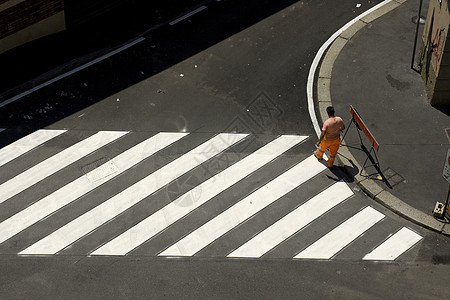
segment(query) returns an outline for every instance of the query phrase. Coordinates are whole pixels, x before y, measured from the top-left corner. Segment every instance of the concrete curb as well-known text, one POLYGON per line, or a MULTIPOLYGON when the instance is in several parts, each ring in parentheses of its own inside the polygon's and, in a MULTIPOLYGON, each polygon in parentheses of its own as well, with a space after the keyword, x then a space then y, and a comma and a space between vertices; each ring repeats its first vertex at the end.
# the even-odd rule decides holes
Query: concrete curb
MULTIPOLYGON (((322 122, 328 118, 326 111, 326 107, 332 105, 331 95, 330 91, 333 67, 335 61, 349 40, 360 30, 366 26, 370 26, 373 21, 403 4, 406 0, 393 0, 357 21, 335 39, 327 51, 325 56, 321 64, 317 84, 318 108, 322 122)), ((386 207, 395 213, 425 228, 450 236, 450 224, 439 222, 434 217, 423 212, 414 208, 382 188, 372 179, 362 176, 357 173, 354 177, 355 182, 359 185, 361 189, 373 199, 386 207)), ((351 165, 361 170, 361 166, 350 152, 347 147, 340 147, 338 160, 344 165, 346 172, 350 174, 351 169, 342 162, 346 159, 351 165)))

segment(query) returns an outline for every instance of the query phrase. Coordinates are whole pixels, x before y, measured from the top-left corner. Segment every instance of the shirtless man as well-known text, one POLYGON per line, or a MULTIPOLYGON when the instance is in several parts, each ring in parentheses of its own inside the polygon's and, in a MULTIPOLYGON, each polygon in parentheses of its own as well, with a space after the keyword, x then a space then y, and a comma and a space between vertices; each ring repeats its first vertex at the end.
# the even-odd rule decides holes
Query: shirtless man
POLYGON ((334 107, 330 106, 326 109, 329 118, 324 122, 319 140, 316 144, 318 147, 314 154, 317 159, 319 160, 323 159, 323 155, 328 148, 329 152, 329 157, 327 161, 327 165, 330 169, 333 166, 335 158, 339 148, 340 142, 340 132, 346 128, 341 117, 335 116, 335 112, 334 107))

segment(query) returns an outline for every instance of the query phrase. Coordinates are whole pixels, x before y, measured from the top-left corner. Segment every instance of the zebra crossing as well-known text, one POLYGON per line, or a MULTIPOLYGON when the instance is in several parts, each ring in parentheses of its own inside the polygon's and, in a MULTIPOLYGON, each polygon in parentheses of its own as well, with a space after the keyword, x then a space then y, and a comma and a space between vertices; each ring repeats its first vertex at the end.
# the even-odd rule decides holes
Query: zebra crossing
POLYGON ((384 214, 369 205, 360 205, 355 199, 354 193, 345 182, 337 181, 312 192, 314 196, 304 196, 305 187, 327 171, 326 166, 311 155, 296 155, 297 151, 308 147, 308 135, 283 135, 262 141, 244 151, 239 146, 255 142, 251 134, 241 133, 206 134, 200 137, 184 132, 160 132, 135 140, 137 133, 124 131, 103 131, 71 136, 72 130, 39 130, 0 149, 0 209, 2 213, 0 220, 0 253, 11 253, 10 245, 20 245, 13 250, 16 255, 63 255, 75 245, 82 244, 90 237, 97 237, 102 230, 101 238, 93 238, 79 255, 96 256, 132 256, 138 254, 162 257, 202 257, 206 250, 223 241, 227 241, 228 250, 216 250, 213 257, 253 259, 276 253, 290 242, 302 240, 304 234, 313 227, 321 228, 321 218, 346 203, 352 207, 333 228, 315 237, 311 243, 294 249, 295 253, 278 257, 293 259, 338 259, 341 252, 374 228, 386 233, 383 238, 372 241, 370 248, 361 249, 358 260, 392 261, 398 258, 419 243, 422 237, 409 228, 396 224, 395 231, 383 225, 387 219, 384 214), (172 200, 160 191, 177 180, 195 172, 214 160, 233 154, 239 154, 236 160, 206 175, 172 200), (65 137, 68 141, 63 148, 46 155, 46 147, 51 148, 65 137), (102 152, 114 153, 113 157, 89 163, 102 152), (290 201, 298 204, 281 212, 276 206, 290 201), (116 189, 124 179, 130 180, 125 187, 116 189), (204 212, 203 219, 196 219, 194 214, 204 212), (22 161, 32 161, 30 166, 20 166, 22 161), (48 187, 53 180, 62 183, 53 187, 48 187), (286 163, 283 159, 288 156, 296 158, 286 163), (248 226, 252 221, 259 222, 257 227, 248 226), (126 222, 118 222, 123 216, 127 216, 126 222), (155 251, 145 250, 149 247, 157 247, 155 251), (64 172, 71 173, 67 180, 64 172))

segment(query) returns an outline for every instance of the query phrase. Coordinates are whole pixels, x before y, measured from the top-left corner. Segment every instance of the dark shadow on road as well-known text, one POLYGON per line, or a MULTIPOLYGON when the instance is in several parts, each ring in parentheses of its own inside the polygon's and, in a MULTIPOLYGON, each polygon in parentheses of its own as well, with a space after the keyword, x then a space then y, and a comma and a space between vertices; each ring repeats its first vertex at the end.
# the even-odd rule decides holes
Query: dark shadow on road
MULTIPOLYGON (((351 164, 351 166, 346 165, 345 162, 343 168, 348 175, 351 179, 351 182, 353 182, 356 175, 360 175, 369 179, 381 182, 391 190, 395 184, 391 184, 390 179, 395 176, 389 175, 384 174, 386 173, 390 173, 391 169, 382 170, 379 163, 378 158, 374 157, 364 144, 361 144, 359 148, 351 145, 341 145, 341 147, 347 147, 358 151, 359 152, 364 153, 364 158, 366 158, 369 163, 361 169, 358 168, 353 161, 353 160, 346 156, 341 153, 338 153, 342 160, 351 164)), ((398 175, 397 173, 393 175, 398 175)))
MULTIPOLYGON (((144 34, 146 39, 143 43, 147 46, 146 57, 121 58, 102 62, 102 73, 93 75, 84 70, 70 76, 72 78, 88 78, 89 82, 82 87, 82 94, 68 93, 58 87, 38 91, 0 109, 0 128, 16 128, 17 132, 3 132, 0 148, 29 133, 49 125, 150 77, 212 46, 293 4, 296 0, 263 1, 259 0, 239 1, 235 0, 213 1, 184 1, 184 6, 177 7, 166 1, 163 7, 155 9, 155 2, 140 0, 109 14, 74 29, 37 40, 0 55, 0 62, 3 74, 9 74, 7 80, 2 80, 0 91, 4 101, 14 94, 18 94, 20 90, 13 90, 23 82, 29 82, 33 85, 38 85, 43 78, 38 76, 47 72, 51 77, 58 74, 51 74, 53 69, 70 62, 67 68, 82 64, 116 47, 144 34), (202 5, 209 7, 196 15, 192 20, 188 19, 171 27, 168 22, 202 5), (118 73, 120 66, 126 66, 126 72, 118 73), (14 93, 7 95, 12 88, 14 93)), ((26 90, 32 86, 22 85, 21 89, 26 90)))
POLYGON ((351 176, 346 169, 348 167, 344 166, 334 166, 328 170, 332 171, 331 172, 335 177, 329 176, 331 175, 326 175, 328 179, 338 182, 343 180, 348 183, 354 182, 354 176, 351 176))

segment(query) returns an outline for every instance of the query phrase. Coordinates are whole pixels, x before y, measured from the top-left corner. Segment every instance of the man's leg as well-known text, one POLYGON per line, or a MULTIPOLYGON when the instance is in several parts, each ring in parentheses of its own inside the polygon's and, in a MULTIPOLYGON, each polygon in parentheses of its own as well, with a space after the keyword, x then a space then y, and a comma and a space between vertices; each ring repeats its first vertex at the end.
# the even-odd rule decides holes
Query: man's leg
POLYGON ((329 151, 329 157, 327 161, 327 166, 331 168, 333 166, 339 147, 340 143, 340 139, 338 139, 334 141, 330 141, 330 143, 328 147, 329 151))
POLYGON ((322 160, 323 158, 323 154, 324 154, 326 150, 325 142, 323 139, 320 144, 319 145, 319 146, 314 153, 315 156, 318 160, 322 160))

